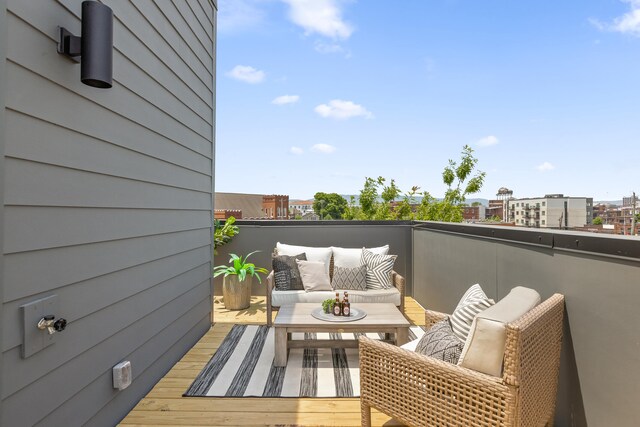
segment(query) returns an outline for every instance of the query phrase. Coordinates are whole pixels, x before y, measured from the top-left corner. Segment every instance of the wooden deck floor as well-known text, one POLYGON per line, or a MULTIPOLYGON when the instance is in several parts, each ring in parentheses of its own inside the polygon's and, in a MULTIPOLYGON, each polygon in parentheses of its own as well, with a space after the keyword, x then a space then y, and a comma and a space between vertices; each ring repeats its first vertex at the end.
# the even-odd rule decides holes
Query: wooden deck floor
MULTIPOLYGON (((188 387, 216 350, 234 323, 261 324, 266 323, 265 297, 253 297, 251 306, 248 310, 236 311, 225 310, 216 298, 214 317, 217 323, 202 338, 137 405, 119 425, 126 426, 253 426, 261 425, 312 426, 322 425, 337 426, 360 426, 360 412, 359 399, 355 398, 322 399, 306 398, 193 398, 183 398, 182 394, 188 387)), ((405 311, 408 319, 416 325, 424 325, 424 309, 411 298, 407 298, 405 311)), ((391 418, 374 410, 372 414, 373 425, 400 425, 391 418)))

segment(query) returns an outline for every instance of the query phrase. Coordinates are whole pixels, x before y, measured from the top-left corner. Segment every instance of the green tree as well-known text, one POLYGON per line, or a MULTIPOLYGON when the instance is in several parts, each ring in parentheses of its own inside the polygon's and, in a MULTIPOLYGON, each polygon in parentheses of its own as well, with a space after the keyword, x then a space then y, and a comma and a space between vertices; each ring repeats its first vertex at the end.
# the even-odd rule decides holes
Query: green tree
POLYGON ((443 181, 448 188, 443 199, 439 200, 435 198, 427 191, 419 192, 420 187, 414 185, 408 192, 403 193, 394 180, 387 181, 384 177, 372 178, 366 176, 364 187, 360 192, 360 206, 355 206, 353 196, 343 218, 350 219, 373 220, 409 220, 413 219, 424 220, 459 222, 463 221, 462 208, 467 196, 479 192, 484 182, 485 173, 475 170, 478 161, 473 155, 473 150, 468 146, 463 146, 460 162, 449 161, 442 174, 443 181), (422 199, 418 205, 417 200, 421 195, 422 199))
POLYGON ((462 222, 463 218, 462 205, 465 201, 467 196, 479 192, 484 182, 485 172, 477 171, 474 172, 478 161, 473 155, 473 149, 467 145, 464 145, 459 163, 449 159, 449 164, 445 168, 442 174, 442 178, 444 183, 447 187, 444 198, 440 200, 436 199, 428 192, 424 191, 422 201, 416 213, 416 219, 436 221, 455 222, 462 222))
POLYGON ((592 222, 593 225, 601 225, 603 224, 603 220, 599 215, 598 217, 594 218, 592 222))
POLYGON ((342 219, 346 209, 347 209, 347 200, 338 194, 336 193, 331 193, 318 192, 314 196, 313 208, 316 214, 317 214, 323 219, 342 219))

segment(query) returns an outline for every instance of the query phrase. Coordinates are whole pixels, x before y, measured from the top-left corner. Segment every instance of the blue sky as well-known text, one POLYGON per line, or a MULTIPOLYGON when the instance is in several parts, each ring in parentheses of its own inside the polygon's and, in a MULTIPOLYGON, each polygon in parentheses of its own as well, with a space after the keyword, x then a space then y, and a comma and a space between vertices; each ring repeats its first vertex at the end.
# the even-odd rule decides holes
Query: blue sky
POLYGON ((487 173, 485 185, 477 197, 493 198, 499 186, 513 189, 515 197, 532 197, 553 193, 615 201, 640 190, 640 0, 490 1, 434 0, 219 0, 217 75, 216 191, 288 195, 292 198, 311 198, 317 191, 356 194, 367 176, 393 178, 405 191, 415 184, 439 197, 445 193, 440 174, 449 159, 457 159, 464 144, 474 148, 479 168, 487 173))

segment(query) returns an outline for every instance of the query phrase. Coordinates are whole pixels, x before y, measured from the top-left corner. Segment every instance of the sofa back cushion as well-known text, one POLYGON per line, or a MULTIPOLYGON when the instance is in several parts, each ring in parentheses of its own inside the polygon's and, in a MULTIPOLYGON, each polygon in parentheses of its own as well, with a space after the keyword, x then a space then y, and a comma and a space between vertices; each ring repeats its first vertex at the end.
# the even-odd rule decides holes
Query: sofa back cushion
POLYGON ((458 365, 494 376, 498 377, 502 375, 502 368, 506 335, 506 324, 516 320, 540 303, 540 295, 535 290, 523 287, 517 287, 512 289, 508 295, 491 307, 483 311, 476 316, 471 326, 470 331, 459 360, 458 365))
POLYGON ((276 248, 277 255, 285 255, 294 256, 305 252, 308 261, 322 262, 325 266, 325 268, 328 276, 329 274, 329 269, 332 253, 331 247, 312 247, 283 244, 278 241, 276 248))
MULTIPOLYGON (((341 267, 354 268, 362 265, 362 252, 363 248, 353 248, 331 247, 335 267, 341 267)), ((389 245, 384 245, 384 246, 366 249, 373 253, 380 255, 387 255, 389 250, 389 245)))

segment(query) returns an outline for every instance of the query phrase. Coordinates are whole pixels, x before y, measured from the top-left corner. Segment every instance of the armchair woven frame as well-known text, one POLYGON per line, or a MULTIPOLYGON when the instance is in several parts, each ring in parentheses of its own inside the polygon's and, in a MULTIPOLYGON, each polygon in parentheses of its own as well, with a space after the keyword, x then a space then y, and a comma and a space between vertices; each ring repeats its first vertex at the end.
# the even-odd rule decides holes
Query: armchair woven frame
MULTIPOLYGON (((266 301, 267 307, 266 309, 267 325, 272 327, 272 315, 273 311, 272 298, 272 293, 275 287, 274 280, 274 273, 272 270, 266 279, 267 290, 266 288, 266 301)), ((405 290, 406 282, 405 278, 396 272, 392 271, 391 283, 400 291, 400 310, 404 315, 405 303, 405 290)), ((329 269, 330 277, 333 278, 334 262, 334 258, 331 256, 329 269)), ((276 249, 274 249, 273 255, 277 255, 276 249)))
MULTIPOLYGON (((503 377, 494 377, 364 337, 359 338, 362 426, 371 426, 371 407, 412 426, 541 426, 553 424, 559 370, 564 308, 564 296, 555 294, 514 322, 507 325, 503 377)), ((425 315, 427 328, 448 315, 427 310, 425 315)))

